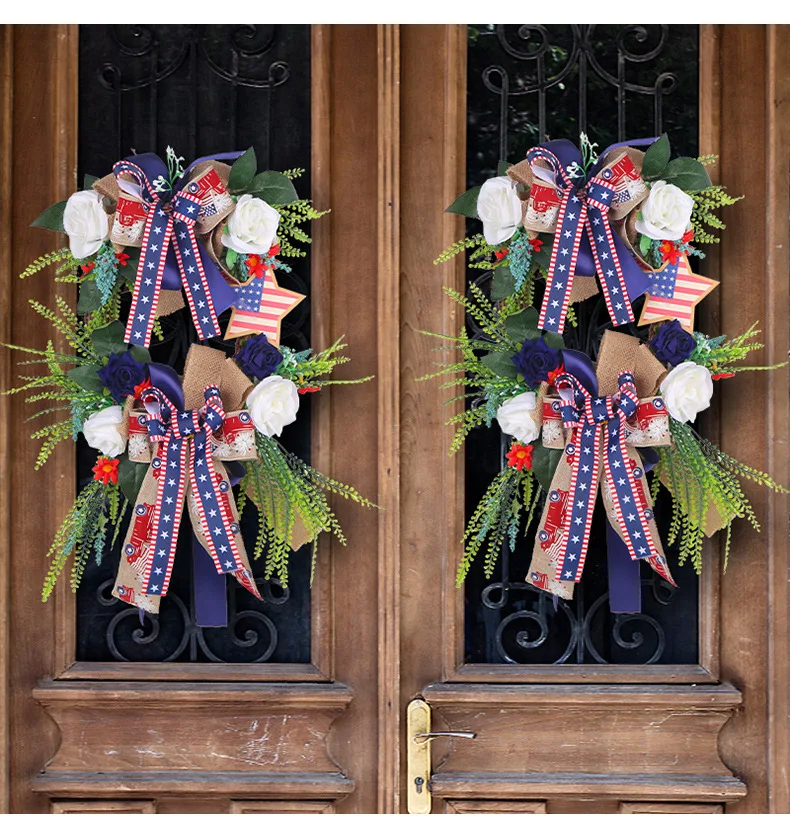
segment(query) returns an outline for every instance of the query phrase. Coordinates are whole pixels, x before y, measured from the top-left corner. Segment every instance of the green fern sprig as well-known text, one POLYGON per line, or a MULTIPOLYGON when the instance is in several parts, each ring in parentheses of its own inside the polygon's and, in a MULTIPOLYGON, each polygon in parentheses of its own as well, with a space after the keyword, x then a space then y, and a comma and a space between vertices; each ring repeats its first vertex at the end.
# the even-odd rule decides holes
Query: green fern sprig
POLYGON ((55 264, 59 265, 58 272, 64 269, 73 271, 81 263, 73 257, 69 248, 65 247, 58 250, 50 252, 39 257, 26 267, 19 276, 24 279, 29 277, 49 266, 55 264))
POLYGON ((343 335, 328 348, 315 353, 310 349, 297 352, 287 347, 281 347, 283 359, 277 370, 278 374, 293 381, 301 388, 322 387, 331 385, 352 384, 360 383, 371 380, 373 376, 352 380, 328 379, 336 367, 349 362, 350 358, 337 354, 347 347, 343 335))
POLYGON ((287 258, 298 258, 306 256, 306 252, 299 247, 300 244, 308 244, 312 242, 310 235, 303 229, 303 225, 326 215, 330 210, 319 211, 313 207, 312 202, 308 199, 299 199, 286 205, 277 207, 280 217, 277 231, 277 235, 280 246, 280 256, 287 258))
POLYGON ((723 207, 730 206, 741 200, 744 196, 735 197, 728 194, 724 186, 711 186, 697 192, 690 193, 694 201, 694 207, 692 212, 691 221, 694 230, 693 241, 703 244, 719 243, 721 239, 712 232, 726 229, 726 224, 719 218, 718 211, 723 207))
POLYGON ((81 491, 57 531, 47 555, 53 559, 46 575, 42 593, 42 601, 46 602, 53 591, 58 578, 72 555, 71 588, 76 591, 81 581, 85 566, 92 553, 99 559, 105 543, 107 525, 112 524, 118 531, 127 503, 120 503, 120 491, 117 484, 106 484, 92 479, 81 491))
POLYGON ((694 333, 696 347, 689 359, 709 369, 715 374, 728 375, 751 370, 771 370, 785 366, 788 362, 782 362, 774 365, 762 366, 745 366, 737 364, 746 358, 749 353, 764 348, 763 344, 754 339, 761 334, 756 321, 745 332, 733 339, 727 341, 726 336, 711 338, 701 333, 694 333))

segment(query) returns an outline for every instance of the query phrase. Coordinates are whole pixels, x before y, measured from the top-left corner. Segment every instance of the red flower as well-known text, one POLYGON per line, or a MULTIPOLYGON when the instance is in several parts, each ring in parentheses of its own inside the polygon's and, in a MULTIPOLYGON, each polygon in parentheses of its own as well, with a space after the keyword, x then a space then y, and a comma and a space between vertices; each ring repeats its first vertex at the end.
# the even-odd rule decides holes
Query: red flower
POLYGON ((116 259, 120 265, 125 267, 130 257, 127 253, 122 251, 115 254, 116 259))
POLYGON ((495 256, 497 261, 503 260, 507 255, 510 250, 506 247, 498 251, 495 251, 495 256))
POLYGON ((516 469, 520 471, 526 468, 527 470, 531 469, 532 463, 533 446, 514 442, 507 454, 508 466, 516 469))
POLYGON ((270 248, 267 255, 272 258, 278 256, 280 251, 280 247, 279 243, 275 243, 270 248))
POLYGON ((735 373, 729 372, 731 373, 716 373, 712 375, 712 379, 715 381, 722 379, 726 379, 729 378, 734 377, 735 373))
POLYGON ((245 264, 249 267, 249 275, 260 279, 264 274, 266 270, 266 266, 260 256, 252 254, 245 260, 245 264))
POLYGON ((561 364, 553 370, 549 371, 548 376, 548 382, 549 386, 552 386, 557 377, 565 373, 564 365, 561 364))
MULTIPOLYGON (((676 248, 674 242, 667 240, 663 240, 659 247, 659 251, 662 253, 664 260, 668 260, 671 264, 676 264, 680 255, 686 251, 676 248)), ((681 240, 681 244, 688 244, 693 237, 694 233, 693 228, 684 234, 681 240)))
POLYGON ((543 244, 542 240, 536 237, 537 238, 530 239, 529 242, 534 252, 540 252, 543 244))
POLYGON ((83 277, 90 273, 95 267, 95 262, 89 262, 81 265, 81 274, 83 277))
POLYGON ((94 480, 100 481, 106 485, 110 483, 116 484, 118 481, 118 472, 119 460, 103 457, 99 457, 92 470, 94 474, 94 480))
POLYGON ((146 388, 151 387, 151 381, 150 377, 140 383, 134 386, 134 390, 133 394, 135 400, 140 400, 143 392, 146 388))
POLYGON ((320 391, 321 388, 317 386, 309 386, 307 387, 303 387, 298 389, 298 394, 305 394, 312 393, 320 391))

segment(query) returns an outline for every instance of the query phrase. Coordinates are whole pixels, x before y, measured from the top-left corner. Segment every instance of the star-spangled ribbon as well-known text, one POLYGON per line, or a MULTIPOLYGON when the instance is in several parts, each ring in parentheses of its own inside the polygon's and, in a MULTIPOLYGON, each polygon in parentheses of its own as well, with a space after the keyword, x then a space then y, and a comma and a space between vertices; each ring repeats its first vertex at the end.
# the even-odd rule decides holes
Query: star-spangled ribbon
POLYGON ((633 375, 627 370, 618 376, 619 392, 612 396, 598 397, 591 394, 574 375, 564 373, 554 382, 561 396, 560 407, 564 428, 573 430, 565 451, 572 461, 571 480, 563 518, 563 535, 555 579, 559 581, 580 581, 588 548, 590 531, 601 471, 606 481, 622 539, 632 560, 644 559, 668 581, 672 581, 664 558, 654 544, 649 525, 653 512, 640 498, 639 483, 643 475, 642 459, 637 455, 634 466, 626 445, 626 425, 637 409, 639 402, 633 375))
MULTIPOLYGON (((615 194, 613 170, 605 167, 587 177, 582 171, 580 151, 569 141, 560 139, 534 148, 527 153, 527 159, 537 177, 550 183, 561 193, 560 203, 544 296, 538 323, 539 328, 558 333, 563 331, 575 275, 598 275, 610 317, 615 326, 634 321, 631 302, 646 291, 648 281, 620 238, 614 234, 608 215, 615 194), (550 167, 538 166, 540 162, 550 167)), ((628 144, 646 144, 650 140, 632 140, 628 144)), ((625 144, 609 147, 602 157, 612 149, 625 144)))
POLYGON ((230 505, 223 502, 222 495, 231 491, 229 482, 221 478, 212 465, 212 435, 221 428, 225 416, 219 388, 212 385, 204 389, 205 406, 202 410, 179 411, 161 389, 149 386, 140 395, 149 414, 147 424, 149 439, 159 445, 151 466, 158 475, 158 490, 151 521, 152 545, 143 575, 143 593, 161 596, 165 595, 170 581, 186 493, 191 490, 200 518, 201 524, 217 574, 235 573, 244 570, 235 537, 239 527, 233 518, 230 505))
POLYGON ((171 202, 165 203, 162 196, 155 191, 143 167, 129 160, 120 160, 112 169, 121 189, 129 192, 129 183, 121 175, 130 175, 139 187, 139 196, 146 213, 146 220, 131 307, 124 338, 127 343, 143 346, 149 346, 159 298, 171 248, 175 255, 182 287, 186 295, 199 340, 219 335, 220 329, 216 312, 228 306, 217 307, 207 272, 206 255, 198 243, 194 228, 201 208, 201 201, 195 194, 199 187, 194 181, 175 193, 171 202))

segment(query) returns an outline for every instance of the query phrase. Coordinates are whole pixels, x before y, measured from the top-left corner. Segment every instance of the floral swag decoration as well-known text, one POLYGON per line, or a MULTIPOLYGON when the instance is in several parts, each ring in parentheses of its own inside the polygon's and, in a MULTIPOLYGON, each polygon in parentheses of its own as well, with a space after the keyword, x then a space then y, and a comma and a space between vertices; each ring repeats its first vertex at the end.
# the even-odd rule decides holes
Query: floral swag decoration
POLYGON ((196 618, 199 625, 227 625, 224 575, 231 575, 253 595, 260 598, 239 522, 249 500, 257 508, 258 530, 252 549, 253 561, 264 558, 263 576, 287 584, 290 552, 312 541, 314 560, 320 532, 331 532, 344 542, 342 530, 327 501, 330 492, 372 507, 357 491, 316 471, 284 448, 277 438, 296 420, 301 400, 331 384, 358 383, 327 378, 337 365, 345 363, 342 338, 323 351, 294 350, 280 343, 282 320, 305 297, 279 285, 274 272, 289 273, 288 259, 301 257, 311 240, 304 226, 325 214, 297 195, 293 182, 303 170, 258 172, 254 150, 203 157, 188 166, 168 147, 166 162, 153 154, 138 154, 118 162, 104 179, 86 177, 85 189, 46 210, 33 225, 67 233, 69 245, 39 258, 22 274, 23 278, 56 264, 56 281, 79 284, 77 311, 57 296, 55 311, 33 300, 31 306, 55 327, 71 349, 11 347, 30 356, 23 364, 46 367, 9 393, 25 392, 27 403, 55 402, 29 417, 51 419, 31 435, 43 443, 35 467, 42 467, 58 442, 82 436, 99 454, 93 472, 55 536, 42 599, 49 597, 58 577, 72 555, 71 585, 75 591, 91 556, 101 563, 109 536, 114 544, 128 519, 113 596, 146 612, 157 613, 170 581, 184 506, 191 521, 196 618), (162 322, 186 305, 198 341, 190 345, 183 373, 151 359, 164 337, 162 322), (225 349, 205 346, 210 339, 225 349), (59 411, 67 418, 51 420, 59 411))
POLYGON ((693 271, 688 257, 705 258, 698 246, 719 242, 716 233, 725 227, 717 211, 739 200, 711 182, 707 169, 717 158, 672 158, 668 136, 615 144, 600 154, 584 134, 578 148, 568 140, 551 141, 529 150, 521 164, 500 164, 499 175, 459 196, 447 210, 482 221, 483 232, 456 242, 436 260, 438 264, 469 249, 470 267, 488 271, 490 294, 480 282, 471 283, 467 297, 447 288, 446 292, 466 309, 469 324, 458 337, 442 336, 461 357, 425 377, 449 376, 443 388, 464 387, 469 406, 449 421, 458 425, 451 449, 455 453, 473 428, 495 421, 511 441, 505 461, 468 522, 457 580, 460 586, 476 557, 483 553, 485 575, 490 576, 506 540, 515 551, 517 536, 539 518, 526 582, 555 596, 571 599, 587 559, 593 512, 600 493, 606 514, 610 610, 624 613, 641 611, 639 559, 674 586, 652 507, 661 485, 673 499, 667 541, 677 544, 679 565, 689 560, 700 573, 704 537, 726 529, 725 567, 733 519, 746 517, 755 528, 760 528, 739 481, 745 477, 776 491, 787 492, 767 475, 736 461, 697 433, 690 423, 711 404, 715 382, 747 370, 774 368, 741 365, 747 354, 760 348, 756 323, 736 338, 710 337, 694 330, 695 305, 719 284, 693 271), (574 347, 575 305, 601 290, 612 326, 604 332, 595 360, 574 347))

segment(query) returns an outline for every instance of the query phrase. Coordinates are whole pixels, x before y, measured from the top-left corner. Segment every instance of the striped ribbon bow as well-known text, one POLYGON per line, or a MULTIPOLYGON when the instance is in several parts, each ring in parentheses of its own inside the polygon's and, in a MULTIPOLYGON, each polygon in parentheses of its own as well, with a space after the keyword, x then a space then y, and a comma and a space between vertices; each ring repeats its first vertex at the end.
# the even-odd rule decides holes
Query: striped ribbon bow
POLYGON ((151 516, 151 549, 148 554, 142 582, 143 593, 159 596, 165 595, 170 581, 185 498, 195 505, 217 574, 232 573, 251 592, 258 595, 241 558, 235 536, 240 531, 226 496, 231 490, 230 483, 213 468, 212 437, 222 426, 225 416, 219 388, 212 385, 204 389, 205 406, 199 410, 179 411, 159 387, 147 387, 140 396, 149 414, 146 425, 150 442, 159 444, 150 466, 158 479, 157 497, 151 516))
POLYGON ((615 326, 634 321, 628 287, 608 216, 609 209, 615 194, 612 169, 605 168, 596 176, 586 181, 579 167, 577 176, 572 176, 552 151, 540 146, 529 150, 526 160, 532 165, 541 160, 549 165, 549 169, 534 167, 533 171, 541 178, 549 179, 562 194, 543 302, 538 323, 540 329, 562 333, 569 304, 583 234, 588 238, 596 271, 602 288, 610 318, 615 326))
POLYGON ((643 466, 638 454, 630 456, 626 442, 626 425, 636 411, 639 403, 633 374, 625 370, 618 377, 619 390, 614 396, 597 397, 592 395, 575 376, 565 373, 556 378, 555 384, 561 397, 560 408, 564 427, 573 431, 565 452, 572 462, 571 480, 563 520, 563 534, 555 578, 559 581, 580 581, 587 553, 591 526, 600 477, 602 471, 623 541, 632 560, 644 559, 662 576, 674 585, 666 561, 653 541, 649 524, 653 514, 641 489, 643 466))
POLYGON ((121 190, 129 191, 129 182, 120 177, 125 174, 131 176, 139 188, 139 195, 146 213, 146 220, 131 307, 124 338, 126 342, 142 346, 149 345, 170 247, 174 250, 183 287, 200 341, 220 334, 220 329, 203 258, 194 229, 202 204, 197 183, 191 181, 186 188, 175 193, 170 203, 165 204, 150 182, 144 170, 132 161, 122 160, 115 164, 113 172, 121 190))

